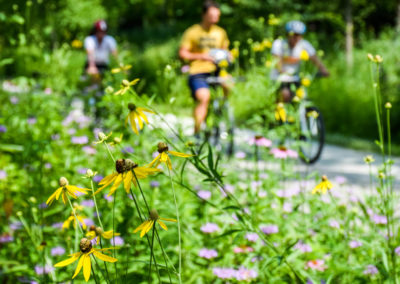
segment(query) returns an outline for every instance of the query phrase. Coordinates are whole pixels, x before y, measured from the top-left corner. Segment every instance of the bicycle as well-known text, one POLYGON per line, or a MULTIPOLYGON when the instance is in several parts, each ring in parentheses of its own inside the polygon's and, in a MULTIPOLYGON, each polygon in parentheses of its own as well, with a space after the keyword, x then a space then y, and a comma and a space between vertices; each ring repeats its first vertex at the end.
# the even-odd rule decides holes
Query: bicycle
MULTIPOLYGON (((304 162, 308 164, 312 164, 316 162, 320 157, 322 153, 325 141, 325 126, 322 113, 311 101, 307 99, 306 92, 303 98, 299 100, 297 105, 298 121, 298 130, 297 139, 300 143, 299 142, 300 159, 304 162)), ((318 73, 313 77, 321 77, 318 73)), ((289 83, 289 85, 297 85, 294 83, 289 83)), ((297 89, 299 87, 298 85, 294 87, 297 89)), ((290 102, 293 104, 293 101, 290 102)))

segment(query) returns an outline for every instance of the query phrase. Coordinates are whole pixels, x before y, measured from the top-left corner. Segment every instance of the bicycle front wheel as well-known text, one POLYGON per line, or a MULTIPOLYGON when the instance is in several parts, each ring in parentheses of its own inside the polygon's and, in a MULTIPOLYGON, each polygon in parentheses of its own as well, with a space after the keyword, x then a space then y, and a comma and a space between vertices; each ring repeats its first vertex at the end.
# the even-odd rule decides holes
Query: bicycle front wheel
POLYGON ((320 111, 317 107, 311 106, 305 108, 304 111, 300 112, 300 156, 303 161, 308 164, 315 163, 319 158, 322 152, 325 140, 325 128, 323 119, 322 115, 320 111))

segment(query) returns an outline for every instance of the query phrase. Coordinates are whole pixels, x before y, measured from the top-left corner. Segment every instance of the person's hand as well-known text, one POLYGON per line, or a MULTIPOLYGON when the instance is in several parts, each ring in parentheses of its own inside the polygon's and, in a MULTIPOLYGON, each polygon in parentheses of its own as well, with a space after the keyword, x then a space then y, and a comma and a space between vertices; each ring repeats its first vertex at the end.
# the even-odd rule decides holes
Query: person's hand
POLYGON ((201 53, 203 54, 200 54, 199 58, 200 60, 214 62, 214 58, 210 56, 210 55, 206 53, 201 53))
POLYGON ((89 75, 99 74, 98 68, 94 65, 89 65, 87 69, 88 70, 86 70, 89 75))

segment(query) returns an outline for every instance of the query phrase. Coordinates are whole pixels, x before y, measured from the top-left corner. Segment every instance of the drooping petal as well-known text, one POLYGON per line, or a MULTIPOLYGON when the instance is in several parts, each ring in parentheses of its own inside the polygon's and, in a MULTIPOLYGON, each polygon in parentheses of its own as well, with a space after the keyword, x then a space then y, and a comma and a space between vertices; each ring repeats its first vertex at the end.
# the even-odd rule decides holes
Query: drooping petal
POLYGON ((58 200, 60 196, 63 191, 63 187, 61 187, 57 189, 56 200, 58 200))
POLYGON ((68 219, 63 223, 62 228, 62 229, 66 229, 70 227, 70 224, 73 219, 74 221, 74 217, 72 216, 68 217, 68 219))
POLYGON ((147 117, 142 111, 142 109, 138 108, 137 111, 138 115, 148 124, 149 124, 147 117))
POLYGON ((133 113, 132 111, 129 115, 129 118, 131 125, 132 130, 137 134, 139 134, 136 126, 135 115, 134 111, 133 113))
POLYGON ((86 238, 87 237, 91 240, 95 238, 96 236, 96 235, 95 231, 90 231, 86 234, 86 238))
POLYGON ((155 220, 149 220, 149 222, 146 227, 143 228, 140 234, 140 237, 142 237, 153 227, 154 221, 155 220))
POLYGON ((116 190, 121 183, 122 183, 123 179, 123 175, 121 174, 119 174, 115 180, 113 185, 110 190, 109 194, 106 196, 111 196, 116 190))
POLYGON ((167 153, 166 152, 162 152, 161 154, 160 161, 162 163, 166 163, 168 159, 169 158, 167 153))
POLYGON ((161 157, 161 154, 158 155, 154 158, 152 162, 151 161, 149 165, 147 166, 152 167, 154 167, 152 166, 157 167, 159 165, 160 161, 159 161, 161 157))
POLYGON ((164 222, 160 221, 162 220, 157 220, 157 221, 162 228, 167 231, 168 229, 164 222))
POLYGON ((76 186, 72 185, 67 185, 67 187, 66 185, 67 189, 72 190, 74 192, 78 192, 87 193, 85 192, 90 191, 90 189, 86 188, 80 188, 76 186))
POLYGON ((133 176, 132 171, 128 171, 125 176, 124 179, 124 187, 127 193, 129 194, 131 182, 132 182, 132 178, 133 176))
POLYGON ((91 265, 90 254, 84 254, 83 268, 83 272, 84 276, 86 282, 88 282, 89 278, 90 278, 91 270, 91 265))
POLYGON ((62 194, 62 198, 65 205, 66 204, 68 200, 68 198, 65 191, 63 190, 62 194))
POLYGON ((117 236, 121 235, 119 234, 121 233, 113 233, 113 230, 109 230, 111 231, 105 231, 102 235, 103 237, 107 239, 110 239, 114 236, 112 235, 117 236))
POLYGON ((99 183, 99 185, 108 184, 114 180, 114 179, 118 174, 119 173, 115 172, 111 174, 102 179, 99 183))
POLYGON ((77 216, 78 221, 82 224, 82 228, 85 230, 87 226, 86 225, 83 218, 81 216, 77 216))
POLYGON ((68 265, 76 261, 82 253, 81 252, 73 254, 71 258, 65 260, 55 264, 54 267, 63 267, 68 265))
POLYGON ((117 261, 117 259, 101 253, 95 250, 93 252, 94 256, 106 262, 112 262, 112 263, 117 261))
POLYGON ((46 202, 47 205, 51 205, 54 200, 56 197, 56 195, 59 195, 59 191, 60 193, 62 189, 61 187, 59 188, 50 196, 46 202))
POLYGON ((140 230, 145 226, 146 226, 148 222, 149 222, 151 221, 147 220, 145 221, 134 230, 134 233, 136 233, 140 230))
POLYGON ((138 112, 136 112, 136 118, 139 124, 139 129, 143 129, 143 123, 142 118, 138 112))
POLYGON ((187 154, 179 152, 168 150, 168 153, 174 156, 181 157, 185 158, 195 156, 191 154, 187 154))
POLYGON ((72 277, 73 280, 78 274, 81 270, 82 268, 85 256, 85 255, 83 256, 79 259, 78 264, 75 271, 74 275, 72 277))

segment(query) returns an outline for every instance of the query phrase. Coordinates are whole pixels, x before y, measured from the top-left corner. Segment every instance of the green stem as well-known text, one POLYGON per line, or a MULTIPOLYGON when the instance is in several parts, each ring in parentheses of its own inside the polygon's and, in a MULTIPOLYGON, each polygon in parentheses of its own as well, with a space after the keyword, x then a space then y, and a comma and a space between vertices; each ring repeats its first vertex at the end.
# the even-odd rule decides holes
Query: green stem
POLYGON ((151 283, 151 273, 152 263, 152 259, 154 259, 153 249, 154 241, 154 229, 156 225, 156 221, 153 226, 152 233, 152 237, 150 249, 151 249, 150 259, 149 270, 149 283, 151 283))
POLYGON ((110 150, 108 144, 104 141, 103 143, 105 144, 106 148, 114 163, 115 163, 115 159, 110 150))
POLYGON ((75 210, 73 207, 68 195, 67 194, 67 198, 69 202, 69 204, 74 215, 75 219, 75 220, 77 224, 78 225, 75 225, 79 227, 82 234, 83 236, 84 234, 84 233, 80 223, 79 224, 79 220, 78 220, 76 215, 75 210))
POLYGON ((168 168, 167 166, 170 179, 172 189, 174 198, 175 207, 177 219, 178 229, 178 236, 179 254, 179 266, 178 275, 179 283, 183 283, 181 282, 182 262, 182 255, 181 234, 180 221, 178 204, 175 191, 171 173, 169 167, 168 168))
POLYGON ((101 221, 100 215, 99 213, 97 204, 94 191, 93 179, 91 177, 91 182, 92 196, 94 201, 97 217, 100 225, 103 231, 104 231, 104 229, 103 225, 101 221))
MULTIPOLYGON (((112 235, 113 253, 113 257, 116 258, 115 240, 114 238, 115 230, 115 206, 117 194, 117 191, 115 191, 114 197, 113 208, 112 225, 113 231, 112 235)), ((115 279, 117 280, 118 271, 116 262, 114 262, 115 274, 115 279)))

